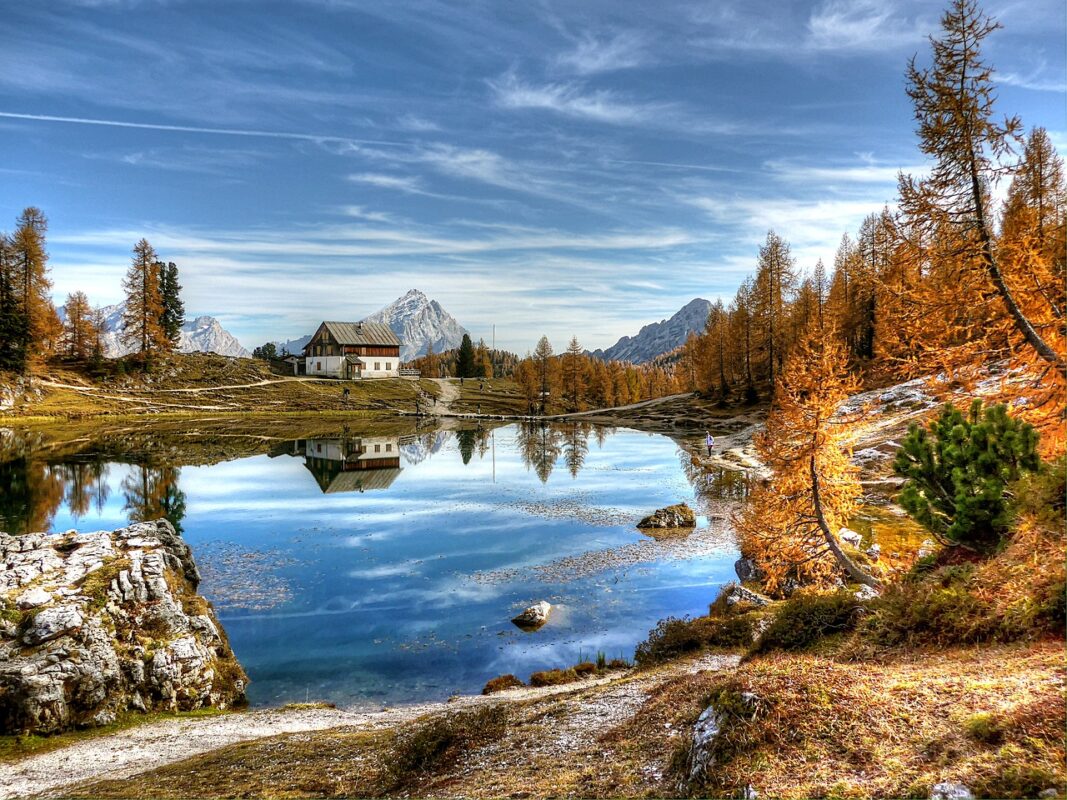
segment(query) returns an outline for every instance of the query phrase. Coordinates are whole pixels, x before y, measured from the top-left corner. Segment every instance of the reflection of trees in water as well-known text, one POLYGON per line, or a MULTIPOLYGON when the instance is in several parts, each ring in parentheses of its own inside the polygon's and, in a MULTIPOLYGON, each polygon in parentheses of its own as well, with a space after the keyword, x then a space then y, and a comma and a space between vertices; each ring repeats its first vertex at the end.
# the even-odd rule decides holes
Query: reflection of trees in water
POLYGON ((56 512, 63 500, 65 484, 61 470, 40 461, 19 457, 0 464, 0 488, 0 527, 7 532, 17 534, 49 530, 56 512))
POLYGON ((130 520, 135 522, 154 520, 162 517, 170 521, 178 533, 182 534, 182 521, 186 512, 186 495, 177 487, 181 469, 171 466, 156 466, 141 464, 136 466, 123 480, 121 486, 126 500, 124 510, 128 512, 130 520))
POLYGON ((562 438, 560 432, 546 423, 524 422, 520 428, 519 445, 521 454, 527 468, 532 468, 538 476, 542 483, 546 483, 562 450, 562 438))
POLYGON ((682 451, 680 462, 688 480, 705 500, 742 501, 747 498, 750 487, 750 478, 744 470, 719 467, 702 466, 694 457, 682 451))
POLYGON ((62 464, 49 464, 42 460, 20 457, 0 463, 0 529, 13 533, 22 533, 51 530, 55 515, 64 502, 73 518, 80 519, 94 506, 98 511, 102 509, 110 493, 108 479, 109 465, 100 458, 90 458, 62 464))
POLYGON ((572 478, 576 478, 583 465, 588 452, 588 441, 591 430, 589 423, 575 423, 564 432, 564 459, 572 478))
POLYGON ((476 431, 472 430, 461 430, 456 433, 459 448, 462 460, 465 465, 469 463, 472 457, 476 441, 476 431))

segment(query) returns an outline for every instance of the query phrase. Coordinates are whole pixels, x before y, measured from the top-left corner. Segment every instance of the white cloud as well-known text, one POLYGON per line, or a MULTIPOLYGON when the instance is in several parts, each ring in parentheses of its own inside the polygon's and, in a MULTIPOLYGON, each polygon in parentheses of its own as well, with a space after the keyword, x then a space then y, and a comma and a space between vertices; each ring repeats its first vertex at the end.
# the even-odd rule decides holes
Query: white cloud
POLYGON ((420 179, 413 177, 397 176, 378 173, 358 173, 349 175, 348 179, 353 182, 367 184, 381 188, 397 190, 402 192, 416 194, 424 194, 420 179))
POLYGON ((671 108, 668 104, 635 104, 619 98, 617 94, 609 90, 598 90, 586 91, 582 85, 573 83, 558 83, 535 85, 523 82, 513 73, 508 73, 498 80, 489 82, 499 106, 510 109, 534 109, 550 111, 567 116, 587 119, 610 124, 630 124, 647 122, 671 108))
POLYGON ((646 64, 650 61, 643 38, 632 32, 626 32, 607 39, 598 39, 587 35, 578 42, 574 49, 556 57, 555 62, 557 66, 581 75, 586 75, 632 68, 646 64))
POLYGON ((927 22, 909 21, 900 17, 890 5, 881 0, 827 0, 812 11, 807 24, 808 35, 806 46, 811 49, 822 51, 844 51, 848 50, 877 51, 896 48, 905 44, 921 42, 932 29, 927 22))

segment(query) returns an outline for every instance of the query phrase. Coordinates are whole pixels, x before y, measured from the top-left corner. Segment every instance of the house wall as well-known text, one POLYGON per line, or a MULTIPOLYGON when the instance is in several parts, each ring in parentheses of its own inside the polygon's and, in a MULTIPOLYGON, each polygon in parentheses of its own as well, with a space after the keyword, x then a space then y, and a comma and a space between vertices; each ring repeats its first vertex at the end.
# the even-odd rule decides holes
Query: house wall
MULTIPOLYGON (((343 378, 345 358, 341 356, 307 356, 305 360, 305 371, 308 376, 343 378)), ((362 378, 376 378, 399 377, 400 361, 398 357, 388 356, 367 356, 362 359, 367 362, 367 366, 362 372, 362 378)))

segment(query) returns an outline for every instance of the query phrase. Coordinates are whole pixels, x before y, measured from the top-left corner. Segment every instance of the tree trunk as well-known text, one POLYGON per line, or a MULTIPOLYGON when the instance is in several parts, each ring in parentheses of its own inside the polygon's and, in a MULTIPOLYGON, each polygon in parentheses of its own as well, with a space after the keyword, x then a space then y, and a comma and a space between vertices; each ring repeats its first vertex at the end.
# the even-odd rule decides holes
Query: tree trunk
POLYGON ((810 458, 810 474, 811 478, 815 513, 817 521, 829 548, 835 558, 841 566, 855 582, 877 589, 881 586, 880 582, 872 576, 862 570, 841 548, 826 521, 822 508, 819 485, 819 480, 815 464, 814 452, 810 458))

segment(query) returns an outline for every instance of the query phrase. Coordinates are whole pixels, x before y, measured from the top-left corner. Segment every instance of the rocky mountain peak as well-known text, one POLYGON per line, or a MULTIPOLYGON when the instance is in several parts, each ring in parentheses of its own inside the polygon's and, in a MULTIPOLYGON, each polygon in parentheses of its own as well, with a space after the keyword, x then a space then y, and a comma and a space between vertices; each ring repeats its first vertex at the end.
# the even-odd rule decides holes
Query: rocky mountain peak
POLYGON ((669 318, 643 326, 635 336, 623 336, 612 346, 604 350, 595 350, 593 355, 604 360, 616 360, 637 363, 645 363, 673 350, 682 345, 691 332, 698 332, 704 329, 711 306, 710 301, 700 298, 694 298, 669 318))

